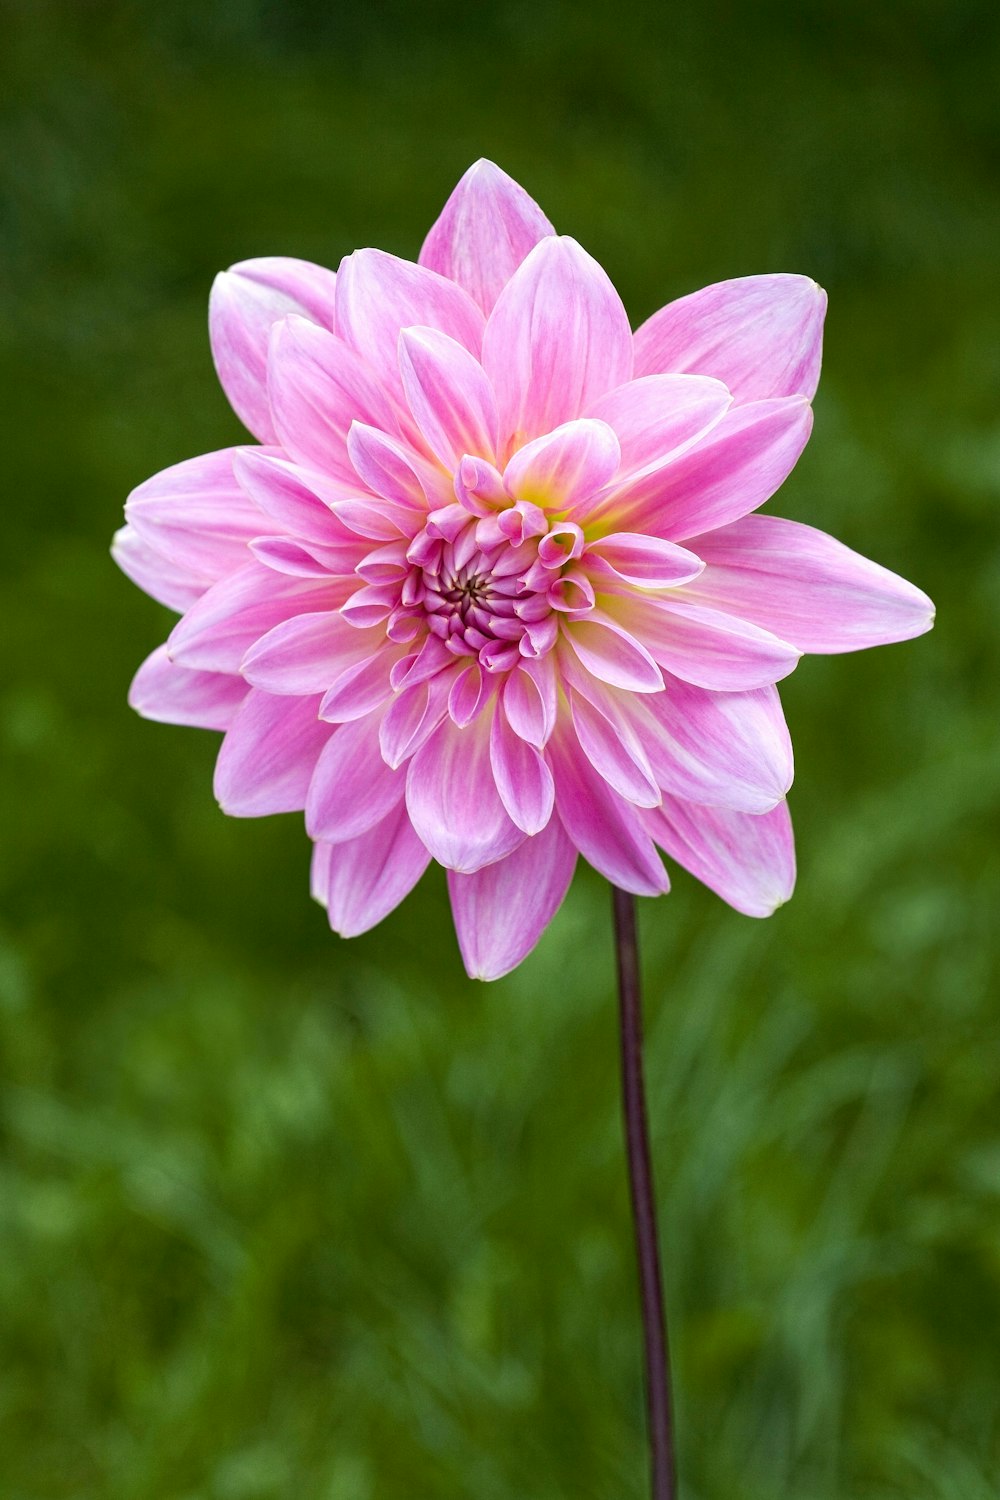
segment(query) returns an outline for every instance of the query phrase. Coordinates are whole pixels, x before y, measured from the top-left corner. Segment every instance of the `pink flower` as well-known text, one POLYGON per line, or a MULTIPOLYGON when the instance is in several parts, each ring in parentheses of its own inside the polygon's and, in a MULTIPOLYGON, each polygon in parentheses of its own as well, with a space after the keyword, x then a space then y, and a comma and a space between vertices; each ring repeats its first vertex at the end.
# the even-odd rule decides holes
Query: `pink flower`
POLYGON ((216 369, 234 408, 260 443, 193 458, 155 476, 131 494, 113 552, 124 571, 183 618, 137 673, 129 701, 146 717, 225 731, 214 783, 223 810, 240 817, 302 809, 314 847, 312 889, 343 936, 368 930, 403 900, 433 857, 446 867, 458 941, 470 975, 497 978, 528 954, 568 890, 578 853, 624 890, 651 896, 669 889, 661 849, 745 914, 765 916, 792 893, 795 855, 785 796, 792 779, 792 752, 775 685, 806 651, 838 652, 916 636, 932 625, 932 604, 918 589, 809 526, 753 513, 776 492, 805 446, 819 371, 825 294, 806 277, 773 274, 719 283, 665 306, 634 334, 608 275, 572 238, 559 237, 526 192, 485 160, 465 173, 413 264, 370 248, 346 257, 337 273, 285 258, 246 261, 217 278, 209 321, 216 369))

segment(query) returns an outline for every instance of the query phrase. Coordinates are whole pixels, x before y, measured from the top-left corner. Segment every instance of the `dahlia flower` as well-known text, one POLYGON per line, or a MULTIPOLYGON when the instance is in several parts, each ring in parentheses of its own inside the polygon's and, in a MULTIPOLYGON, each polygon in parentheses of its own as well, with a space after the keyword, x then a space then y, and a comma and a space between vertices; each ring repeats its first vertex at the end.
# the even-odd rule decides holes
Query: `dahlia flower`
POLYGON ((661 850, 744 914, 766 916, 792 893, 795 854, 785 797, 792 779, 792 753, 776 687, 805 653, 850 650, 914 636, 930 628, 933 606, 920 590, 808 525, 756 513, 787 477, 808 439, 826 296, 805 276, 763 275, 713 285, 666 305, 635 332, 605 271, 494 164, 481 160, 462 177, 414 263, 368 248, 345 257, 336 273, 293 258, 241 262, 215 280, 209 322, 216 371, 234 409, 258 442, 179 462, 132 492, 113 553, 127 575, 182 618, 134 678, 129 701, 145 717, 224 731, 214 782, 221 808, 238 817, 301 810, 314 848, 311 888, 345 937, 372 928, 405 897, 433 858, 445 867, 459 944, 469 974, 496 978, 525 958, 565 896, 579 854, 623 891, 653 896, 669 889, 661 850))

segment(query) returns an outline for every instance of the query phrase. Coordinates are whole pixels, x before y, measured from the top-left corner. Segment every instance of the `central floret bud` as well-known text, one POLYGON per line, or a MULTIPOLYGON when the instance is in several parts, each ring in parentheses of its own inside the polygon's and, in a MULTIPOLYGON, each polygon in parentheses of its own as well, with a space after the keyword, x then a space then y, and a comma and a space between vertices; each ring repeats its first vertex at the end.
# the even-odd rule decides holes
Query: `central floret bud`
MULTIPOLYGON (((589 613, 595 603, 592 585, 577 563, 585 548, 583 532, 574 523, 552 523, 541 508, 529 502, 520 502, 485 516, 472 515, 459 503, 433 511, 396 562, 387 629, 391 640, 414 643, 425 631, 438 638, 455 657, 477 659, 485 670, 495 673, 510 670, 522 658, 538 658, 552 649, 558 637, 560 617, 574 618, 589 613)), ((366 567, 361 576, 373 576, 366 567)))

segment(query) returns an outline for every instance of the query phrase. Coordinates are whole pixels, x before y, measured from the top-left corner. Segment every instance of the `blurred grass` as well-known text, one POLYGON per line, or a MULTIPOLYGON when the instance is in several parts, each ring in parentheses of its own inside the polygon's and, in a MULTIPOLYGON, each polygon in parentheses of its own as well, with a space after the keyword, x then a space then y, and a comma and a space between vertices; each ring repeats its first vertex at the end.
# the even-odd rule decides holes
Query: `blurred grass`
POLYGON ((723 276, 783 268, 815 274, 832 296, 815 438, 776 509, 824 527, 922 584, 940 605, 933 636, 873 654, 806 661, 783 691, 801 766, 793 798, 802 868, 797 898, 765 925, 739 918, 680 873, 670 898, 643 906, 652 1107, 687 1500, 983 1500, 999 1492, 1000 1030, 996 998, 1000 298, 996 7, 970 0, 867 9, 857 0, 616 12, 554 0, 476 10, 460 4, 94 3, 6 2, 0 373, 6 416, 0 1045, 4 1061, 0 1179, 0 1494, 7 1500, 453 1500, 620 1500, 645 1494, 638 1332, 618 1115, 616 1037, 605 889, 585 873, 534 958, 495 987, 467 984, 454 950, 442 880, 431 877, 381 929, 347 946, 331 936, 307 896, 307 845, 297 818, 228 822, 210 797, 214 736, 140 723, 123 703, 131 671, 165 633, 167 617, 114 572, 105 552, 127 490, 161 465, 241 438, 210 371, 203 303, 216 268, 257 253, 294 253, 328 262, 368 242, 411 256, 458 174, 480 153, 495 157, 607 266, 637 320, 669 297, 723 276))

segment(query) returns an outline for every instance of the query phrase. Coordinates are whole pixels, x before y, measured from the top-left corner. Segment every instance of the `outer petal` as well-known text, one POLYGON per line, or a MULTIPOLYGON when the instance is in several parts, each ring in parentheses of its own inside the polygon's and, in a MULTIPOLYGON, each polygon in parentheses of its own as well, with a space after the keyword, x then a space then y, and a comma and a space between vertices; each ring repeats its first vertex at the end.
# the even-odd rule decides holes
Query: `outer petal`
POLYGON ((211 671, 238 672, 247 649, 274 626, 295 615, 335 608, 340 601, 330 582, 281 575, 255 561, 212 586, 180 620, 167 640, 171 658, 186 666, 211 671))
POLYGON ((639 375, 665 371, 700 373, 715 376, 728 385, 738 403, 797 394, 812 398, 819 380, 826 295, 816 283, 804 276, 781 274, 741 278, 709 286, 667 305, 640 327, 635 336, 636 371, 639 375))
POLYGON ((922 635, 933 624, 935 606, 920 589, 818 530, 799 523, 768 516, 750 516, 693 540, 692 546, 708 565, 686 595, 764 627, 805 651, 821 653, 848 651, 922 635))
POLYGON ((407 775, 406 800, 413 826, 433 857, 448 868, 469 874, 511 853, 526 837, 507 814, 496 787, 490 761, 489 715, 483 714, 469 726, 461 730, 447 717, 411 759, 407 775))
POLYGON ((358 837, 335 845, 317 844, 313 853, 312 892, 328 910, 331 927, 344 938, 354 937, 374 927, 406 897, 430 863, 430 855, 413 830, 404 805, 401 801, 384 819, 358 837))
POLYGON ((217 798, 224 811, 233 816, 249 817, 303 809, 317 759, 333 729, 317 719, 318 698, 277 697, 254 689, 249 692, 226 734, 216 763, 214 787, 217 798))
POLYGON ((786 479, 807 442, 812 426, 812 410, 803 398, 796 397, 736 406, 725 413, 703 438, 648 480, 640 476, 614 493, 615 529, 652 533, 679 542, 747 515, 768 500, 786 479))
POLYGON ((535 246, 503 290, 490 317, 483 342, 483 364, 497 394, 500 422, 501 458, 528 441, 580 416, 600 395, 632 377, 632 335, 622 302, 603 269, 570 238, 547 238, 535 246))
POLYGON ((478 356, 481 348, 484 320, 479 308, 462 288, 431 270, 374 249, 363 249, 346 258, 339 269, 336 299, 338 332, 371 366, 386 389, 402 400, 403 390, 397 357, 397 342, 400 331, 405 327, 425 326, 440 330, 478 356))
POLYGON ((276 439, 266 392, 266 369, 269 334, 274 323, 290 313, 297 313, 329 329, 333 325, 335 274, 312 263, 291 258, 269 257, 241 262, 217 276, 210 296, 209 327, 214 362, 222 385, 236 414, 259 440, 268 444, 276 439))
POLYGON ((125 525, 114 534, 111 547, 111 554, 118 567, 140 588, 158 602, 176 611, 184 611, 194 604, 211 586, 213 579, 192 574, 190 570, 168 560, 155 548, 140 537, 133 527, 125 525))
POLYGON ((498 708, 493 717, 490 742, 490 755, 494 779, 503 804, 512 820, 525 834, 536 835, 547 825, 552 815, 554 803, 554 786, 552 774, 541 752, 516 734, 498 708))
POLYGON ((266 529, 259 508, 244 494, 233 473, 233 462, 237 449, 228 449, 180 462, 150 478, 131 492, 125 507, 126 520, 141 537, 178 568, 215 581, 248 561, 247 542, 266 529))
POLYGON ((473 874, 448 873, 448 886, 460 950, 469 977, 487 980, 496 979, 513 969, 527 956, 558 909, 570 885, 578 853, 556 818, 540 833, 524 841, 511 855, 473 874))
POLYGON ((717 808, 713 809, 666 798, 661 807, 646 814, 656 842, 675 860, 739 911, 749 916, 765 917, 790 898, 795 884, 794 840, 786 802, 781 802, 772 811, 757 816, 717 808))
MULTIPOLYGON (((278 529, 288 531, 305 542, 326 545, 354 544, 358 559, 364 555, 355 538, 339 523, 328 502, 321 497, 309 481, 316 477, 288 460, 280 449, 268 450, 247 447, 235 450, 233 469, 239 483, 266 518, 270 517, 278 529)), ((257 536, 276 529, 261 520, 257 536)))
POLYGON ((767 631, 724 612, 674 598, 658 600, 636 596, 624 603, 619 613, 627 628, 659 665, 685 681, 713 691, 741 691, 770 685, 788 675, 798 663, 800 651, 767 631))
POLYGON ((352 422, 359 419, 389 432, 399 431, 399 417, 378 376, 349 344, 301 318, 291 317, 280 322, 272 332, 268 363, 268 389, 275 425, 284 448, 294 458, 357 489, 357 476, 348 455, 346 441, 352 422))
POLYGON ((391 770, 382 759, 379 748, 379 715, 370 715, 366 718, 340 726, 327 742, 316 764, 305 806, 307 831, 312 838, 337 843, 354 838, 370 830, 403 800, 405 788, 405 772, 391 770))
POLYGON ((413 416, 432 453, 452 472, 466 454, 492 461, 496 452, 498 425, 496 403, 491 386, 478 360, 458 342, 431 328, 407 328, 399 336, 399 364, 406 398, 413 416))
POLYGON ((794 776, 792 748, 777 689, 769 687, 747 692, 708 692, 669 676, 664 693, 627 703, 630 721, 647 753, 658 785, 668 794, 685 800, 757 814, 768 811, 786 795, 794 776))
POLYGON ((227 729, 248 691, 246 683, 237 676, 188 670, 175 664, 168 658, 166 646, 161 646, 146 659, 133 680, 128 698, 131 707, 144 717, 155 721, 220 730, 227 729))
POLYGON ((419 263, 460 284, 488 316, 505 284, 538 240, 555 233, 551 224, 525 190, 491 161, 481 159, 468 169, 451 194, 441 214, 429 232, 419 256, 419 263))
POLYGON ((548 749, 555 777, 557 813, 570 838, 590 864, 614 884, 639 895, 657 895, 669 890, 669 881, 643 820, 649 813, 640 812, 622 800, 594 769, 566 730, 556 732, 548 749))

